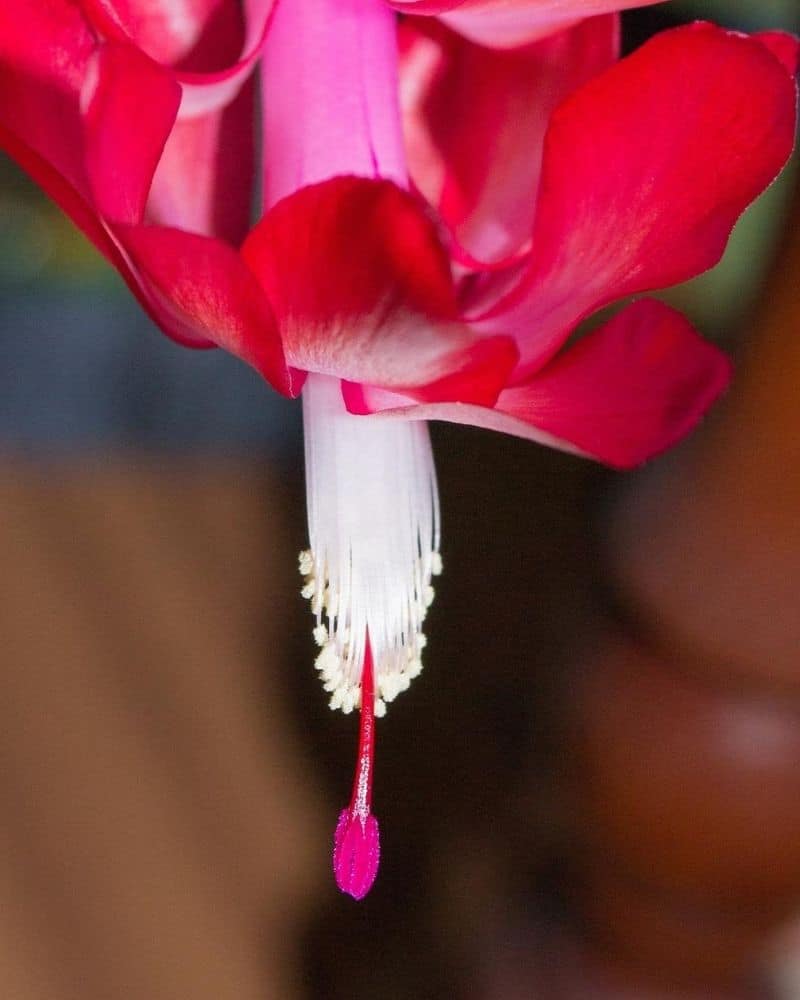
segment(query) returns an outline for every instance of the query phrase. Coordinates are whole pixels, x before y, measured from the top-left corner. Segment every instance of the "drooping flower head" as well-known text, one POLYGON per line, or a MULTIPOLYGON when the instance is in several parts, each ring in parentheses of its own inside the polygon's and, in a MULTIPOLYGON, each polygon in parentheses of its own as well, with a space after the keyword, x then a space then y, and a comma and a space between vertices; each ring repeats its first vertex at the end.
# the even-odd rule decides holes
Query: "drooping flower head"
MULTIPOLYGON (((50 1, 46 10, 27 0, 20 7, 36 38, 14 31, 9 15, 0 14, 0 97, 17 96, 26 113, 0 100, 0 139, 114 262, 167 333, 196 347, 218 343, 253 365, 279 392, 304 398, 310 546, 300 557, 304 592, 314 613, 318 668, 334 708, 362 711, 354 793, 336 828, 334 862, 339 887, 359 898, 371 888, 379 858, 378 824, 371 811, 376 719, 421 670, 425 616, 440 567, 437 483, 426 423, 436 418, 494 428, 624 467, 639 463, 688 432, 727 384, 731 366, 678 313, 654 299, 636 299, 570 347, 569 338, 582 319, 609 303, 685 279, 716 263, 740 211, 775 177, 793 147, 797 43, 783 35, 749 38, 702 23, 665 33, 618 62, 616 15, 603 14, 534 41, 545 29, 578 20, 588 3, 416 3, 415 11, 445 10, 451 26, 482 17, 485 30, 526 13, 525 46, 509 50, 485 48, 424 17, 399 22, 385 0, 278 0, 265 34, 267 7, 252 0, 244 35, 226 44, 245 53, 233 67, 198 82, 181 60, 189 54, 154 50, 143 11, 176 14, 173 4, 50 1), (261 55, 264 211, 240 247, 241 212, 251 193, 248 183, 230 186, 252 133, 239 117, 227 143, 224 116, 240 113, 249 96, 241 80, 261 55), (213 101, 194 115, 190 98, 195 84, 213 101)), ((189 21, 171 21, 179 36, 189 21)))

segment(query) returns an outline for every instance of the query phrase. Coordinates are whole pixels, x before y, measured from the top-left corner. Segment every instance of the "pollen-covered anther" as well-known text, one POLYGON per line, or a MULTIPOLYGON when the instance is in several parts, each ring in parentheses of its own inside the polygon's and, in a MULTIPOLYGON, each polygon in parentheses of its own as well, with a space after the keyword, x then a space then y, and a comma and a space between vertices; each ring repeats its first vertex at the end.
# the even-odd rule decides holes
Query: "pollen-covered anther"
POLYGON ((333 642, 327 641, 315 659, 315 668, 320 671, 324 672, 334 666, 338 665, 339 659, 336 648, 333 642))
POLYGON ((337 379, 311 373, 303 389, 310 547, 300 554, 298 564, 304 576, 304 593, 316 618, 314 637, 321 650, 316 664, 332 708, 348 712, 359 706, 367 634, 372 658, 377 718, 385 712, 386 704, 407 688, 421 669, 420 658, 425 641, 421 628, 433 596, 432 578, 440 572, 438 492, 427 426, 418 422, 372 420, 346 412, 337 379))

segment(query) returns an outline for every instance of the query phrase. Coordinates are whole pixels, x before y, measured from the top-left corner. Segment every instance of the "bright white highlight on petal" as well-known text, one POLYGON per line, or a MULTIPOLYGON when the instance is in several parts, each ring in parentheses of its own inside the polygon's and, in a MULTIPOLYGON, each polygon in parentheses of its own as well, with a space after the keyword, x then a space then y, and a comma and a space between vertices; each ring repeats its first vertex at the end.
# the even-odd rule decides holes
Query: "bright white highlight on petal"
POLYGON ((392 701, 422 670, 421 654, 426 641, 421 628, 433 595, 432 576, 441 572, 438 490, 427 425, 421 421, 374 420, 346 413, 337 378, 310 373, 303 390, 303 403, 310 549, 300 554, 298 566, 305 582, 302 591, 317 618, 314 637, 321 649, 315 663, 326 691, 331 693, 330 705, 347 713, 360 706, 362 670, 367 632, 370 638, 375 674, 375 716, 383 716, 386 703, 392 701))

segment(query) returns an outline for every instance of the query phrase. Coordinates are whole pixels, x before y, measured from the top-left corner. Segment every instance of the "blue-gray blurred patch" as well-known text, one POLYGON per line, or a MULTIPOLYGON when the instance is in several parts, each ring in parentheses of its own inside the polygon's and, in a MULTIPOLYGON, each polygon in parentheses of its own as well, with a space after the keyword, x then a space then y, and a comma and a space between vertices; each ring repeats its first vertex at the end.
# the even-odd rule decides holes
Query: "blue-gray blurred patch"
POLYGON ((45 282, 0 286, 0 450, 53 453, 127 446, 165 451, 262 452, 279 461, 299 454, 299 406, 275 394, 256 373, 220 350, 194 351, 173 344, 152 326, 126 291, 106 282, 92 288, 53 286, 45 282))

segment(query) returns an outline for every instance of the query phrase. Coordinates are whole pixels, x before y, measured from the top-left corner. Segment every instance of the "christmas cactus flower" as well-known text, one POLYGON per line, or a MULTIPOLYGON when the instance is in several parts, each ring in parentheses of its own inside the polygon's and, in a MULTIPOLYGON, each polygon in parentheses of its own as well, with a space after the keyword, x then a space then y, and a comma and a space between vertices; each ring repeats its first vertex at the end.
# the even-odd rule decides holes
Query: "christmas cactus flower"
MULTIPOLYGON (((441 418, 520 435, 620 467, 634 466, 673 443, 693 427, 729 381, 730 365, 681 315, 654 299, 636 299, 576 343, 568 343, 579 321, 609 303, 685 279, 717 262, 737 216, 777 174, 792 149, 795 125, 794 40, 776 34, 753 39, 703 24, 663 33, 626 59, 616 61, 616 18, 604 15, 513 53, 481 49, 441 28, 403 21, 401 117, 396 16, 383 0, 277 0, 261 55, 264 212, 241 244, 214 212, 219 183, 204 186, 199 214, 173 185, 173 199, 163 197, 158 174, 165 167, 190 186, 192 163, 168 154, 185 80, 132 35, 120 40, 70 3, 49 2, 55 24, 42 19, 34 39, 0 31, 0 92, 28 100, 28 115, 0 101, 0 139, 120 269, 165 332, 189 344, 223 346, 255 367, 279 392, 303 398, 310 546, 300 556, 303 590, 315 617, 316 663, 333 708, 362 713, 353 795, 335 830, 334 869, 340 888, 361 899, 378 872, 379 834, 371 803, 376 720, 422 669, 425 616, 441 566, 438 494, 426 421, 441 418), (53 136, 58 115, 70 126, 53 136)), ((222 181, 238 148, 220 141, 198 146, 198 169, 222 181)), ((249 201, 250 187, 222 194, 249 201)))

